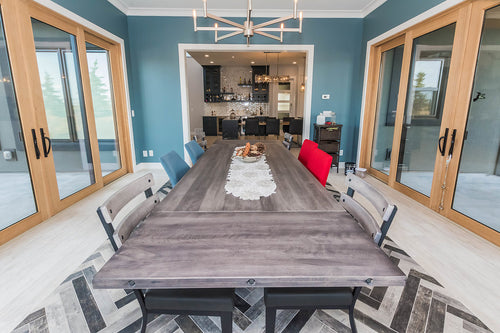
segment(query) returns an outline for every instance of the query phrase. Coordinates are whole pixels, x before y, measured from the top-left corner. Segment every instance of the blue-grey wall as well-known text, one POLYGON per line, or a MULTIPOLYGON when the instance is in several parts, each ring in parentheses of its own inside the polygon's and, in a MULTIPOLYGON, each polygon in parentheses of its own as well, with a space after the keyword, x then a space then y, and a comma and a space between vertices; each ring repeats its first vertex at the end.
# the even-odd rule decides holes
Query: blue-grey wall
POLYGON ((54 2, 62 6, 76 14, 88 20, 125 40, 128 40, 127 16, 106 0, 51 0, 54 2))
MULTIPOLYGON (((368 41, 403 23, 412 18, 441 3, 446 0, 388 0, 368 15, 363 20, 363 31, 360 68, 358 75, 354 80, 356 85, 353 90, 352 103, 353 109, 361 110, 362 92, 363 87, 366 50, 366 46, 368 41)), ((360 111, 354 120, 359 130, 360 116, 360 111)), ((357 133, 356 131, 355 141, 358 141, 357 133)))
MULTIPOLYGON (((128 23, 132 74, 134 87, 132 91, 135 114, 133 121, 137 162, 157 162, 159 157, 173 149, 183 156, 183 146, 178 47, 178 43, 206 43, 213 44, 213 33, 205 32, 194 32, 192 17, 128 17, 128 23), (152 149, 156 152, 154 157, 142 158, 142 150, 152 149)), ((285 35, 285 44, 315 44, 312 105, 312 124, 322 110, 334 110, 337 115, 337 122, 344 125, 342 136, 343 161, 350 161, 355 159, 357 129, 358 125, 355 120, 359 110, 352 107, 353 86, 358 83, 352 81, 359 76, 363 19, 305 19, 303 25, 303 34, 290 33, 285 35), (321 100, 321 94, 331 94, 331 100, 321 100)), ((259 36, 252 38, 252 44, 276 44, 272 40, 259 36)), ((227 39, 223 43, 240 44, 245 42, 244 38, 238 36, 227 39)), ((234 20, 243 21, 242 17, 234 20)))

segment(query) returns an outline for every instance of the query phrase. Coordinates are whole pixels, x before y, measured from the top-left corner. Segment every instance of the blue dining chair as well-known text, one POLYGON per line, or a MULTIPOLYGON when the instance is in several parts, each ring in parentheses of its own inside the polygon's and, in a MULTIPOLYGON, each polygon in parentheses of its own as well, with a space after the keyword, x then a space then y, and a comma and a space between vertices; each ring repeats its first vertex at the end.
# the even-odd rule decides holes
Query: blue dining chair
POLYGON ((160 158, 161 164, 166 171, 173 188, 176 185, 190 168, 188 164, 173 150, 160 158))
POLYGON ((203 155, 204 151, 200 146, 195 140, 193 140, 185 144, 185 147, 188 153, 193 164, 193 166, 202 155, 203 155))

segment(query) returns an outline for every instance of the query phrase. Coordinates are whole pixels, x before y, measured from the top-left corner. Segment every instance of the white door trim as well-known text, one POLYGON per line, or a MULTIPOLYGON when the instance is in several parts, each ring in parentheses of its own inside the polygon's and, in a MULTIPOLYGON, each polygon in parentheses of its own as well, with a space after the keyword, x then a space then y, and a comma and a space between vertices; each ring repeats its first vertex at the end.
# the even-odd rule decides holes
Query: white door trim
POLYGON ((373 45, 402 31, 437 14, 438 14, 466 0, 447 0, 443 2, 395 27, 372 39, 367 42, 365 62, 364 79, 363 85, 362 100, 360 118, 358 141, 357 157, 356 161, 358 167, 359 165, 363 130, 363 126, 366 103, 366 94, 369 66, 370 52, 373 45))
MULTIPOLYGON (((310 126, 312 94, 313 71, 314 55, 314 45, 276 45, 254 44, 248 46, 244 44, 190 44, 178 43, 180 78, 183 138, 184 144, 190 141, 189 106, 189 102, 187 89, 186 68, 186 52, 190 51, 207 52, 242 52, 273 51, 306 52, 306 87, 304 99, 303 130, 302 140, 310 138, 310 126)), ((184 148, 184 157, 186 161, 190 161, 186 150, 184 148)))

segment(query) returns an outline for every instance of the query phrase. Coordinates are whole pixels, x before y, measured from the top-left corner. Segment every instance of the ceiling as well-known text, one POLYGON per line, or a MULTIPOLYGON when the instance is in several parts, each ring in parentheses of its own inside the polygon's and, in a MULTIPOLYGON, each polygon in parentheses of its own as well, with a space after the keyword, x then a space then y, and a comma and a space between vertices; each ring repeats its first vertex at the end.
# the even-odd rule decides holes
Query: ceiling
MULTIPOLYGON (((360 18, 364 17, 379 6, 383 4, 386 0, 298 0, 298 10, 304 12, 304 17, 345 17, 360 18)), ((202 12, 203 4, 202 0, 185 0, 181 1, 175 0, 107 0, 126 14, 133 16, 192 16, 192 9, 197 9, 199 13, 202 12)), ((274 17, 287 15, 291 14, 293 6, 293 0, 252 0, 252 16, 257 17, 274 17)), ((247 0, 207 0, 208 4, 208 11, 213 14, 225 17, 246 17, 247 0)))
MULTIPOLYGON (((266 65, 266 53, 262 52, 188 52, 200 65, 213 65, 236 66, 266 65)), ((274 52, 272 53, 267 53, 267 64, 269 65, 276 64, 278 55, 279 53, 279 65, 293 65, 294 60, 297 65, 303 65, 306 53, 302 52, 274 52)))

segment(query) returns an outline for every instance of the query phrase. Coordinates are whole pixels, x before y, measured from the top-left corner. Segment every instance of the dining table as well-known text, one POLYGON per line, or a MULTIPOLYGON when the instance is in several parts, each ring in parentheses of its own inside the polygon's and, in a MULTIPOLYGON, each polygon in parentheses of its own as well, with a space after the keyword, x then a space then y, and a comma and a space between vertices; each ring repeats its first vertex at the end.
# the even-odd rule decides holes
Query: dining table
POLYGON ((212 288, 265 287, 328 287, 401 286, 405 284, 406 276, 373 241, 354 219, 294 156, 277 141, 265 141, 265 160, 276 185, 274 193, 256 200, 245 200, 228 193, 225 188, 236 147, 244 146, 246 141, 229 140, 215 142, 137 228, 128 239, 93 278, 93 288, 118 289, 212 288))

